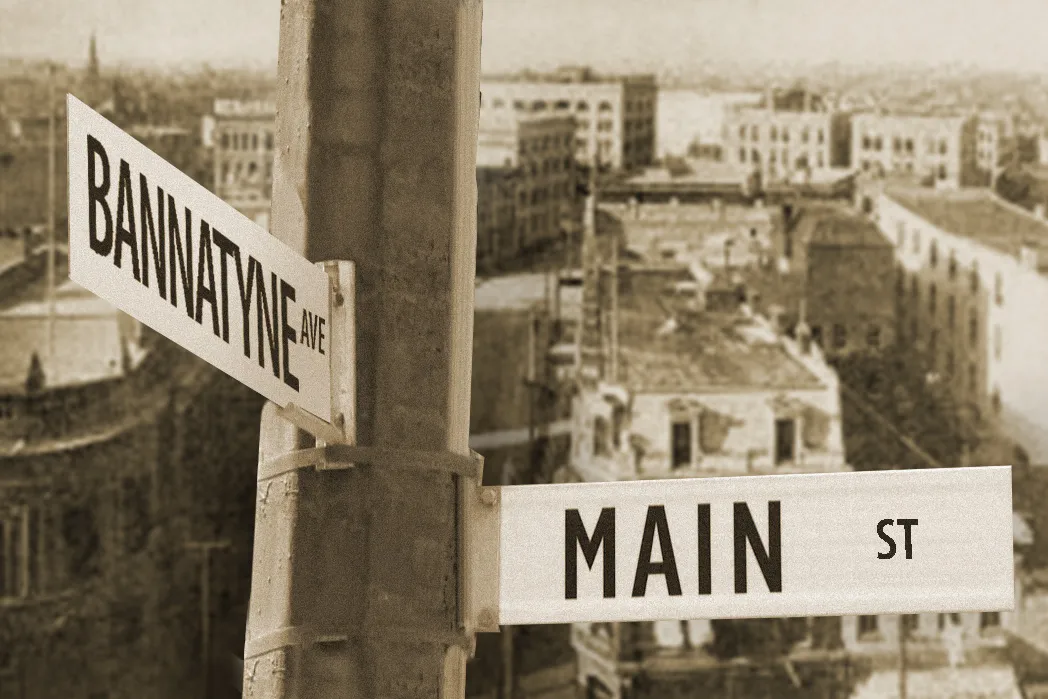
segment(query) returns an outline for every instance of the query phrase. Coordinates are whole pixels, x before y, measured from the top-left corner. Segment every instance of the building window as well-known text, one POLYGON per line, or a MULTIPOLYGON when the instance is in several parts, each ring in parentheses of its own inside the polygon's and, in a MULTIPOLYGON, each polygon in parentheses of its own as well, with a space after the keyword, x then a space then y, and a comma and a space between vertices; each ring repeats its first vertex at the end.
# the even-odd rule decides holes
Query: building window
POLYGON ((1001 411, 1002 407, 1002 401, 999 388, 995 388, 992 395, 992 401, 991 399, 992 408, 995 414, 999 415, 1001 411))
POLYGON ((953 328, 955 323, 955 299, 953 295, 948 295, 946 298, 947 320, 947 328, 953 328))
POLYGON ((744 125, 740 125, 739 128, 739 136, 740 140, 745 140, 746 136, 746 126, 744 125))
POLYGON ((746 159, 747 153, 746 148, 740 148, 739 151, 739 159, 741 163, 745 163, 747 158, 746 159))
POLYGON ((862 615, 858 617, 858 636, 861 638, 870 636, 876 634, 878 631, 878 617, 875 615, 862 615))
POLYGON ((811 338, 813 342, 817 344, 821 347, 823 346, 822 327, 821 325, 815 325, 811 327, 811 338))
POLYGON ((817 140, 819 144, 823 144, 825 140, 825 135, 823 129, 820 128, 817 133, 817 140))
POLYGON ((919 290, 919 282, 916 274, 915 273, 911 279, 911 298, 913 303, 916 304, 919 302, 920 293, 919 290))
POLYGON ((101 540, 92 508, 88 505, 71 507, 65 511, 62 520, 62 532, 65 545, 69 558, 69 573, 72 578, 81 579, 93 577, 99 570, 99 560, 101 553, 101 540))
POLYGON ((593 453, 597 456, 606 456, 609 452, 609 427, 606 419, 598 416, 594 421, 593 438, 593 453))
POLYGON ((1000 612, 984 612, 980 614, 980 630, 986 630, 998 628, 1001 626, 1000 612))
POLYGON ((33 523, 28 506, 14 506, 0 512, 0 599, 9 598, 25 598, 29 595, 31 550, 28 540, 33 523))
POLYGON ((750 136, 751 140, 755 141, 759 140, 759 130, 758 126, 754 125, 755 126, 751 126, 750 132, 750 136))
POLYGON ((938 176, 940 180, 946 180, 948 176, 947 169, 945 165, 940 165, 938 169, 938 176))
POLYGON ((933 269, 937 266, 938 256, 938 248, 937 241, 932 240, 930 245, 929 252, 929 259, 930 265, 933 269))
POLYGON ((937 301, 937 288, 934 282, 929 285, 929 312, 934 315, 936 311, 937 301))
POLYGON ((775 142, 778 140, 778 132, 777 127, 771 125, 769 137, 770 141, 775 142))
POLYGON ((140 551, 146 546, 151 528, 151 511, 149 499, 149 491, 146 485, 133 478, 126 478, 122 480, 121 499, 121 510, 123 514, 123 523, 124 541, 127 551, 131 553, 136 553, 140 551))
POLYGON ((980 286, 980 281, 977 262, 973 261, 970 276, 970 283, 971 291, 974 293, 978 291, 980 286))
POLYGON ((833 345, 834 349, 843 349, 847 343, 847 332, 846 327, 842 324, 835 324, 833 327, 833 345))
POLYGON ((929 337, 928 348, 930 359, 934 366, 937 361, 937 349, 938 329, 933 328, 930 333, 929 337))
POLYGON ((969 390, 973 392, 977 391, 978 381, 978 371, 977 366, 974 362, 969 365, 969 375, 968 380, 969 386, 969 390))
POLYGON ((978 320, 975 309, 972 309, 969 320, 969 344, 973 347, 977 346, 978 336, 978 320))
POLYGON ((869 327, 867 333, 867 343, 870 348, 875 349, 880 348, 881 336, 881 328, 875 324, 869 327))
POLYGON ((995 276, 995 301, 998 306, 1003 305, 1004 299, 1004 289, 1003 280, 1001 274, 997 273, 995 276))
POLYGON ((955 254, 952 250, 949 255, 948 270, 948 277, 951 281, 955 279, 957 274, 958 266, 955 254))
POLYGON ((955 353, 953 348, 948 346, 946 351, 945 364, 945 372, 949 375, 953 375, 955 370, 955 353))
POLYGON ((792 419, 777 419, 775 422, 775 461, 776 465, 794 461, 796 457, 795 453, 796 449, 796 422, 792 419))
POLYGON ((671 467, 678 468, 691 465, 692 461, 692 425, 691 421, 676 421, 672 423, 671 432, 671 467))
POLYGON ((994 355, 996 360, 1000 361, 1002 357, 1003 347, 1003 340, 1002 331, 999 325, 994 327, 994 355))
POLYGON ((902 616, 902 622, 904 633, 911 634, 917 630, 919 617, 917 614, 907 614, 902 616))

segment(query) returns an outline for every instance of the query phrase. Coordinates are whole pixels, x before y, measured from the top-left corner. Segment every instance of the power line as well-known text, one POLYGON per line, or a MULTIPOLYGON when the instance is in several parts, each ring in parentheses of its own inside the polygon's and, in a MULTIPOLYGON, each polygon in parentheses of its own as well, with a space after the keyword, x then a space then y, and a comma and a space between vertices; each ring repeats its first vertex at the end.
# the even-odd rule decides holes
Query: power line
POLYGON ((860 410, 874 419, 883 426, 907 448, 920 458, 935 468, 945 468, 942 464, 918 446, 914 440, 900 431, 893 423, 883 416, 867 402, 853 389, 843 382, 839 383, 844 395, 852 399, 860 410))

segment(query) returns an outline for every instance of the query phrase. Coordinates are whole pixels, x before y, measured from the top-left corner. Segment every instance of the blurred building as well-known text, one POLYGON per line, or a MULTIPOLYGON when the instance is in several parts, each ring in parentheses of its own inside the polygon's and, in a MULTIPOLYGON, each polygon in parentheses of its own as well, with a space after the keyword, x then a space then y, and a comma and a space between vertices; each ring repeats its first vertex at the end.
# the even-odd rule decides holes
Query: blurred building
POLYGON ((740 105, 729 111, 724 123, 725 159, 758 174, 763 182, 804 182, 816 173, 847 164, 847 145, 850 138, 849 114, 832 112, 820 96, 806 90, 779 92, 769 89, 759 106, 740 105))
MULTIPOLYGON (((988 125, 980 129, 980 121, 975 115, 886 113, 868 112, 854 115, 852 119, 851 158, 852 166, 865 172, 910 175, 936 186, 945 187, 972 186, 988 182, 988 173, 980 173, 978 157, 979 133, 985 137, 991 130, 988 125)), ((986 152, 991 147, 996 153, 997 145, 983 142, 982 157, 997 157, 986 152)))
POLYGON ((1039 311, 1048 303, 1048 286, 1044 274, 1045 252, 1042 241, 1048 239, 1048 224, 1040 213, 1030 213, 979 188, 944 191, 880 182, 864 196, 882 233, 893 243, 897 267, 899 306, 899 341, 914 347, 929 372, 939 376, 971 413, 996 424, 1027 451, 1033 463, 1048 463, 1048 424, 1043 407, 1044 387, 1048 386, 1048 370, 1039 359, 1048 339, 1048 328, 1039 311))
POLYGON ((896 308, 895 260, 893 247, 873 222, 847 206, 811 203, 790 209, 783 222, 783 233, 775 246, 780 268, 794 271, 804 276, 805 320, 810 326, 811 335, 829 358, 855 353, 879 353, 894 344, 896 308))
POLYGON ((762 98, 761 93, 708 93, 697 89, 681 88, 674 89, 660 88, 658 92, 657 109, 657 155, 661 159, 671 156, 689 156, 718 161, 724 159, 725 125, 729 111, 738 106, 756 106, 762 98))
POLYGON ((275 103, 262 100, 247 101, 220 99, 215 101, 212 119, 208 121, 207 137, 212 143, 212 158, 214 193, 246 216, 267 229, 268 225, 273 176, 274 136, 276 109, 275 103))
MULTIPOLYGON (((211 655, 229 653, 228 636, 241 648, 249 576, 236 562, 250 559, 259 400, 244 389, 238 394, 214 370, 68 280, 64 246, 57 250, 54 304, 48 301, 43 249, 15 249, 6 239, 0 250, 0 500, 0 696, 41 699, 75 696, 120 698, 201 696, 218 675, 203 672, 201 612, 205 603, 211 607, 211 655), (229 546, 209 562, 208 587, 200 588, 201 561, 188 542, 225 539, 229 546)), ((213 685, 211 696, 229 696, 213 685)))
POLYGON ((575 156, 580 163, 590 164, 595 162, 616 169, 630 169, 650 164, 654 160, 657 87, 654 75, 602 76, 587 68, 571 67, 547 74, 524 73, 512 75, 484 76, 481 86, 481 112, 550 113, 557 115, 573 115, 576 120, 575 156))
MULTIPOLYGON (((563 222, 576 218, 576 170, 573 150, 575 123, 571 115, 555 116, 548 114, 524 114, 482 111, 478 135, 477 162, 479 183, 481 176, 479 169, 510 168, 515 171, 515 189, 513 205, 514 233, 506 246, 500 246, 499 257, 510 258, 522 252, 559 239, 563 222)), ((508 214, 505 198, 509 187, 497 186, 485 188, 485 194, 496 196, 496 201, 481 202, 478 191, 478 203, 493 215, 485 217, 484 246, 487 251, 490 226, 497 228, 505 220, 499 221, 498 214, 508 214)), ((478 225, 478 246, 481 231, 478 225)))
POLYGON ((502 260, 515 257, 520 251, 516 213, 517 197, 521 179, 521 171, 513 166, 483 165, 478 163, 476 172, 477 182, 477 270, 485 270, 502 260))

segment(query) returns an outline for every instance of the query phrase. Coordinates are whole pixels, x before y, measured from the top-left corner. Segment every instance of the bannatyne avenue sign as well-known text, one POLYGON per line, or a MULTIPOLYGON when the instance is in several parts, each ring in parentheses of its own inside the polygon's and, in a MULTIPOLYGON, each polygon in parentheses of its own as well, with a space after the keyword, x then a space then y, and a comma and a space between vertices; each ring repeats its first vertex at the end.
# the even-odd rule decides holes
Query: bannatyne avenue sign
POLYGON ((325 273, 70 94, 67 98, 69 197, 69 261, 72 280, 281 406, 292 404, 330 422, 329 280, 325 273))
POLYGON ((1014 605, 1013 535, 1010 466, 997 467, 688 479, 503 487, 496 501, 498 527, 489 527, 498 539, 498 624, 509 624, 774 617, 1011 610, 1014 605))

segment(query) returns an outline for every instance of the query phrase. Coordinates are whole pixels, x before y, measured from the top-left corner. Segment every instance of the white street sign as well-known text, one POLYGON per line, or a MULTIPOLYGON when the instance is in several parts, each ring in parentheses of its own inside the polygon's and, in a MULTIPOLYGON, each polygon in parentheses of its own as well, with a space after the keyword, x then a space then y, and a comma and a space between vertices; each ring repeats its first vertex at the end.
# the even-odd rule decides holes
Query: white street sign
POLYGON ((489 609, 497 603, 483 590, 484 578, 498 569, 497 623, 505 625, 582 622, 781 617, 1011 610, 1014 605, 1013 530, 1011 467, 998 467, 689 479, 503 487, 494 501, 498 526, 490 526, 495 563, 477 565, 476 607, 489 609))
POLYGON ((330 421, 329 283, 327 274, 77 99, 68 94, 69 261, 72 280, 284 408, 292 403, 326 421, 330 421))

